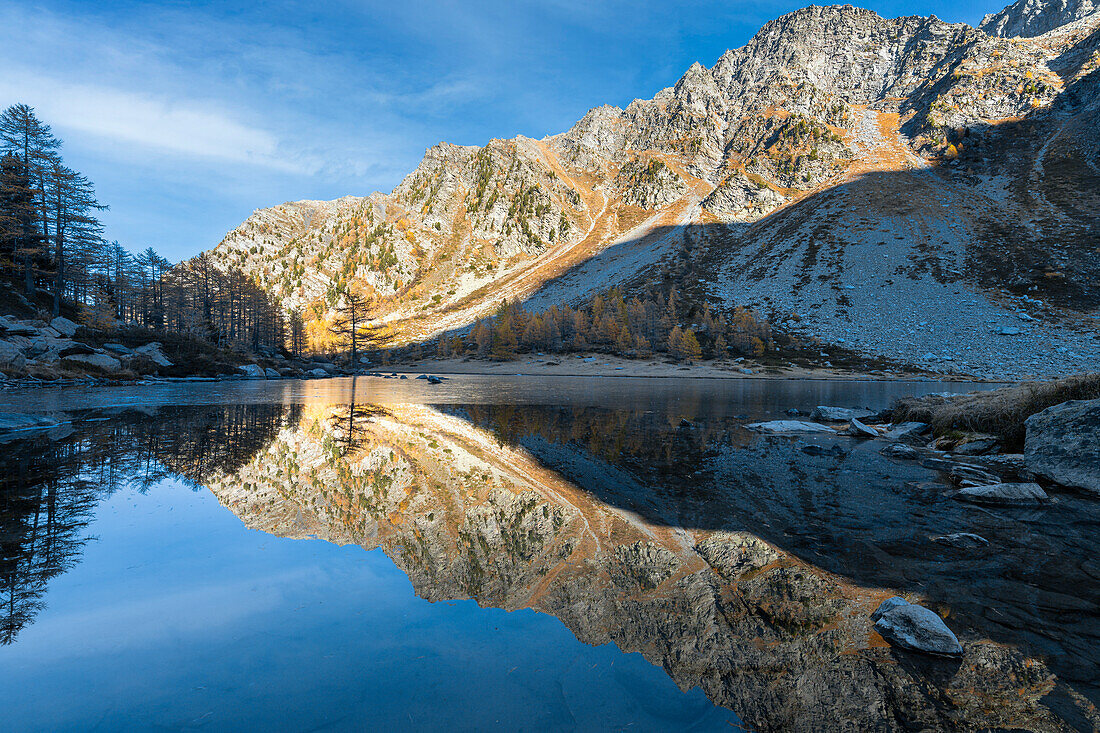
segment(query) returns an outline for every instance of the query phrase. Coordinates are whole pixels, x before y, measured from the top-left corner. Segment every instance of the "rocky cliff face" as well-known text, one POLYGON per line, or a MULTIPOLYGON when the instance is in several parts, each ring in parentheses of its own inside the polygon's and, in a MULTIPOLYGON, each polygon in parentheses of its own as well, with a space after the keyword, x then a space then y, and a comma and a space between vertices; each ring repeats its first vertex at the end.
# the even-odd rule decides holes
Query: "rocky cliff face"
POLYGON ((1018 0, 997 13, 985 15, 978 28, 992 35, 1006 37, 1033 37, 1042 35, 1072 22, 1079 20, 1100 9, 1092 0, 1018 0))
MULTIPOLYGON (((683 689, 699 685, 714 702, 732 709, 755 730, 970 730, 997 727, 1068 731, 1074 720, 1096 723, 1095 709, 1037 659, 975 634, 964 635, 963 660, 948 663, 894 654, 871 627, 870 614, 893 590, 861 585, 819 568, 743 529, 732 530, 687 514, 682 494, 664 494, 631 469, 628 459, 610 463, 578 447, 588 434, 610 438, 602 421, 589 425, 579 411, 552 417, 505 408, 508 419, 528 427, 512 437, 507 421, 491 433, 458 416, 417 405, 360 406, 312 407, 248 464, 206 480, 216 497, 251 527, 287 537, 317 536, 332 542, 382 548, 410 578, 418 595, 431 600, 474 598, 479 604, 509 609, 528 608, 555 615, 583 641, 593 644, 613 643, 662 666, 683 689), (569 476, 597 476, 623 494, 596 498, 592 481, 571 482, 569 476), (501 439, 501 430, 511 438, 523 437, 531 453, 501 439), (634 508, 625 502, 631 492, 640 503, 634 508), (682 520, 672 524, 655 518, 677 516, 682 520)), ((785 452, 770 461, 751 461, 766 483, 793 458, 785 452)), ((738 449, 743 440, 726 434, 709 436, 725 451, 738 449)), ((805 510, 805 494, 790 492, 796 514, 805 510)), ((638 457, 644 465, 658 452, 650 442, 638 457)), ((774 501, 782 504, 787 493, 779 482, 774 501)), ((731 464, 722 470, 756 476, 731 464)), ((765 521, 781 517, 769 507, 765 521)))
MULTIPOLYGON (((482 148, 438 144, 391 194, 284 205, 258 212, 214 250, 216 257, 242 265, 294 307, 305 307, 320 321, 347 287, 362 286, 375 300, 374 313, 396 343, 413 341, 468 324, 507 297, 542 304, 585 297, 610 285, 628 285, 664 260, 679 258, 684 227, 698 225, 699 255, 713 298, 794 314, 809 331, 875 353, 930 364, 927 342, 879 326, 880 295, 895 303, 885 320, 902 323, 927 310, 942 326, 935 339, 959 349, 993 321, 1016 320, 1021 306, 1010 295, 1042 301, 1044 330, 1033 339, 1056 346, 1032 365, 1033 342, 1014 345, 1017 372, 1069 372, 1100 353, 1088 334, 1100 300, 1100 210, 1094 204, 1100 19, 1086 0, 1068 6, 1020 2, 983 24, 987 32, 929 17, 884 18, 853 6, 807 7, 766 24, 744 47, 728 51, 710 68, 695 63, 674 86, 622 108, 596 107, 568 131, 545 139, 492 140, 482 148), (1033 35, 1042 25, 1061 26, 1038 38, 1006 39, 1003 35, 1033 35), (866 332, 855 342, 842 333, 866 332)), ((993 372, 1006 361, 987 354, 963 370, 993 372)))

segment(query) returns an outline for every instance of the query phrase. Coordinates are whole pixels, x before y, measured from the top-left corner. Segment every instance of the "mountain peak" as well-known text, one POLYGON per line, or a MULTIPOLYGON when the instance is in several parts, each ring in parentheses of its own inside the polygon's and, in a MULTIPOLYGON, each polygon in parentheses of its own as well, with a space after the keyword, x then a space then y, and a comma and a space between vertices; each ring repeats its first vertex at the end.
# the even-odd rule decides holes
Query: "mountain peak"
POLYGON ((1100 5, 1094 0, 1018 0, 997 13, 986 15, 978 27, 991 35, 1003 37, 1033 37, 1045 34, 1062 26, 1100 11, 1100 5))

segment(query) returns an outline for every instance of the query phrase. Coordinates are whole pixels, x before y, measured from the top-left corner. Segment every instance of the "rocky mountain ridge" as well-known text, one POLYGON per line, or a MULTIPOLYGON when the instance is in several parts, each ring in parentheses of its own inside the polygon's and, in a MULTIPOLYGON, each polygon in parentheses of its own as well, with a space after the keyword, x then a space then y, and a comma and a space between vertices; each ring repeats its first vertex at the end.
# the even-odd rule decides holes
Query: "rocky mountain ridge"
MULTIPOLYGON (((240 265, 291 307, 305 310, 319 340, 332 308, 349 287, 365 290, 392 343, 416 341, 469 324, 505 299, 528 301, 533 308, 581 299, 604 287, 642 282, 686 264, 701 275, 706 295, 719 303, 757 306, 812 333, 872 353, 969 373, 1007 376, 1073 371, 1100 361, 1100 343, 1090 338, 1100 294, 1096 157, 1100 18, 1094 12, 1037 38, 1007 38, 932 17, 884 18, 847 5, 803 8, 767 24, 743 47, 728 51, 710 69, 695 63, 674 86, 622 108, 595 107, 568 131, 543 139, 492 140, 482 148, 439 143, 392 193, 319 202, 298 202, 258 211, 211 252, 218 262, 240 265), (983 342, 991 327, 1027 330, 1030 339, 1007 339, 971 360, 953 354, 983 342), (905 322, 926 311, 940 324, 933 347, 905 322), (1053 345, 1040 359, 1033 354, 1037 342, 1053 345), (1022 303, 1042 301, 1041 316, 1022 303)), ((1078 16, 1089 0, 1081 0, 1066 17, 1078 16)), ((1014 29, 994 23, 1002 36, 1014 29)))

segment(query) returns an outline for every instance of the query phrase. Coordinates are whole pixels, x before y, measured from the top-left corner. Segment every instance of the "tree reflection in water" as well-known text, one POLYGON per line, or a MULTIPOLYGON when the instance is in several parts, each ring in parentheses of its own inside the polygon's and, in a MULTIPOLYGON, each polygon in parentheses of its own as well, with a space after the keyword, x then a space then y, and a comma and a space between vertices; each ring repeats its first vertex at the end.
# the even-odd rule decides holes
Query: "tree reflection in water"
POLYGON ((282 426, 296 423, 300 407, 279 405, 234 405, 203 407, 169 407, 147 410, 87 411, 73 416, 71 424, 7 441, 0 450, 0 587, 4 596, 0 616, 0 644, 10 644, 43 607, 48 582, 78 562, 98 503, 125 486, 142 491, 167 477, 179 477, 197 490, 213 471, 237 471, 270 442, 282 426))
MULTIPOLYGON (((684 689, 696 686, 758 730, 1025 728, 1052 731, 1097 726, 1094 698, 1096 616, 1060 614, 1031 593, 1035 575, 1057 550, 1078 555, 1095 540, 1096 524, 1066 522, 1058 512, 1094 516, 1070 500, 1045 511, 1057 530, 1021 517, 991 519, 943 498, 931 471, 881 458, 871 443, 845 442, 846 455, 808 456, 798 440, 755 437, 734 417, 694 418, 704 405, 677 404, 676 411, 533 405, 356 404, 353 393, 344 404, 265 405, 162 409, 150 414, 119 412, 104 422, 78 421, 68 434, 23 439, 5 449, 3 577, 7 642, 40 609, 46 582, 78 558, 95 502, 125 484, 144 486, 171 474, 208 489, 249 527, 284 537, 318 537, 333 543, 383 549, 426 600, 474 598, 482 606, 531 609, 554 615, 586 644, 614 643, 659 665, 684 689), (896 651, 874 633, 868 616, 882 600, 899 591, 946 613, 967 649, 963 660, 939 660, 896 651), (928 536, 963 521, 979 525, 998 550, 966 558, 931 545, 928 536), (1027 620, 1028 631, 982 614, 995 596, 1005 617, 1027 620), (1047 559, 1033 551, 1045 541, 1047 559)), ((1096 593, 1096 582, 1067 565, 1061 578, 1086 605, 1096 593)))

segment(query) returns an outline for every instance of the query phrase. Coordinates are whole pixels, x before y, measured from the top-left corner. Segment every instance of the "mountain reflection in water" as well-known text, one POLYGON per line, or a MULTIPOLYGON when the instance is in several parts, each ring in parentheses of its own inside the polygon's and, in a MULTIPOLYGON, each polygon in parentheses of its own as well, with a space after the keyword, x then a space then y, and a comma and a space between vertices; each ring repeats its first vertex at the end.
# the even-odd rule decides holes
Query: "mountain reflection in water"
POLYGON ((1086 501, 1069 496, 1042 510, 987 511, 952 502, 932 471, 879 456, 876 444, 839 438, 760 437, 743 429, 744 420, 680 401, 674 410, 547 405, 255 404, 83 412, 68 426, 9 442, 2 451, 2 641, 10 644, 43 606, 49 581, 78 561, 96 503, 123 485, 147 485, 169 474, 209 490, 248 526, 273 535, 382 549, 411 580, 417 594, 431 601, 472 598, 481 606, 551 613, 588 645, 613 643, 662 667, 682 690, 699 686, 714 703, 731 709, 750 727, 761 730, 969 729, 994 727, 1059 730, 1096 728, 1100 583, 1091 556, 1100 528, 1100 513, 1086 501), (891 649, 873 630, 868 616, 883 599, 905 593, 945 614, 967 650, 963 660, 941 660, 891 649), (962 551, 931 542, 932 535, 972 531, 990 539, 990 549, 962 551), (842 445, 846 455, 810 456, 800 450, 808 442, 842 445))

